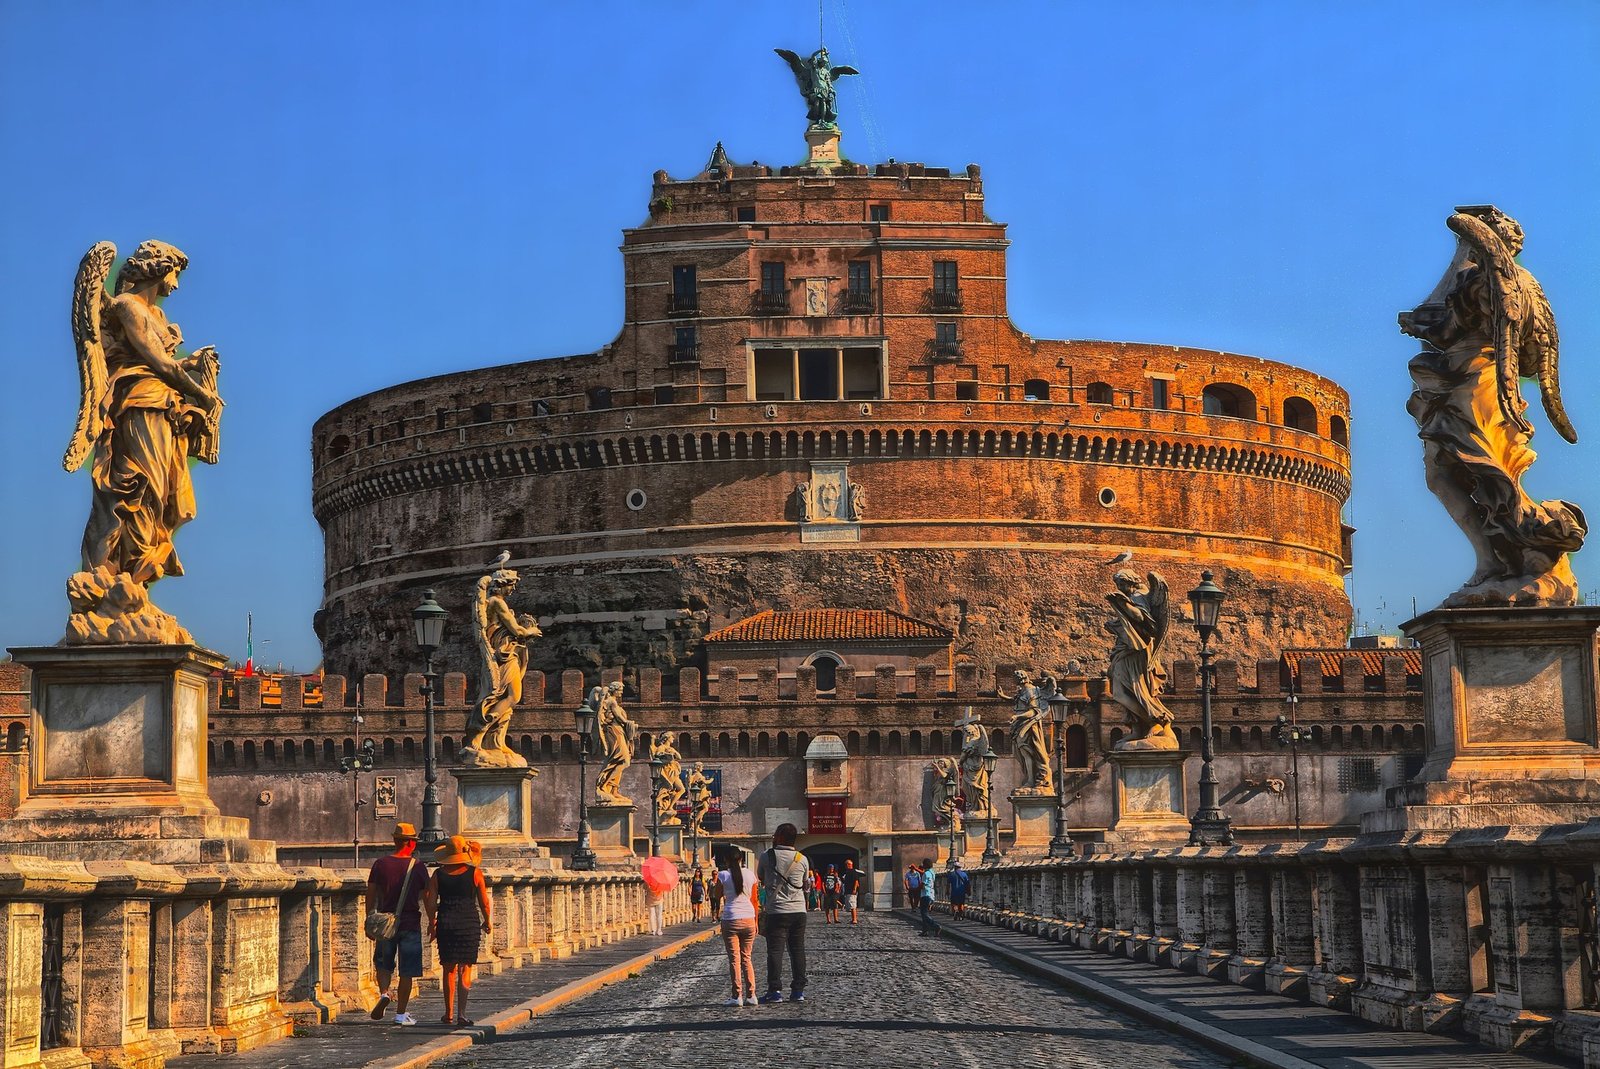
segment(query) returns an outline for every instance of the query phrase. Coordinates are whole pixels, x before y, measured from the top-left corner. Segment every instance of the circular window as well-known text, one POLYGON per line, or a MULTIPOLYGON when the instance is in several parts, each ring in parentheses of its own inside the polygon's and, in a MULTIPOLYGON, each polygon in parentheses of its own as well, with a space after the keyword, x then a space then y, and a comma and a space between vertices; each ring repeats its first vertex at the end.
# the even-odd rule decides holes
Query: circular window
POLYGON ((1117 497, 1116 492, 1112 489, 1108 487, 1100 489, 1098 496, 1099 503, 1103 506, 1108 508, 1114 506, 1117 501, 1117 497))
POLYGON ((642 489, 634 488, 629 491, 625 498, 625 503, 628 509, 634 511, 639 511, 643 509, 647 502, 647 495, 642 489))

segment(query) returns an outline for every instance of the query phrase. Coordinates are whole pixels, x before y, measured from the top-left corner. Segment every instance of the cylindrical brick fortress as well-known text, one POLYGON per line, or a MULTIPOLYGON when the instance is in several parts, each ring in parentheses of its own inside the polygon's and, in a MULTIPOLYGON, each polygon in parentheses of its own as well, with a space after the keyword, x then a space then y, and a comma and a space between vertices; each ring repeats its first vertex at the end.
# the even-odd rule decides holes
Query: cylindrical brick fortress
MULTIPOLYGON (((647 224, 625 233, 626 324, 602 352, 468 371, 395 386, 344 403, 314 427, 314 510, 326 540, 325 600, 316 622, 329 672, 396 669, 410 657, 410 611, 430 586, 458 620, 441 660, 456 667, 473 663, 467 613, 472 583, 503 548, 524 578, 512 604, 541 618, 547 636, 531 646, 534 668, 675 666, 696 662, 700 637, 716 626, 770 608, 887 608, 944 625, 956 633, 955 653, 987 670, 1007 664, 1103 669, 1113 556, 1131 550, 1130 569, 1163 573, 1177 611, 1205 567, 1227 588, 1227 653, 1244 661, 1292 645, 1342 645, 1351 613, 1342 583, 1350 552, 1339 514, 1349 491, 1348 395, 1332 381, 1289 365, 1225 353, 1147 344, 1035 340, 1012 326, 1005 307, 1005 226, 984 218, 981 176, 907 164, 838 169, 714 166, 687 182, 657 173, 647 224)), ((1174 627, 1172 657, 1193 641, 1188 628, 1174 627)))

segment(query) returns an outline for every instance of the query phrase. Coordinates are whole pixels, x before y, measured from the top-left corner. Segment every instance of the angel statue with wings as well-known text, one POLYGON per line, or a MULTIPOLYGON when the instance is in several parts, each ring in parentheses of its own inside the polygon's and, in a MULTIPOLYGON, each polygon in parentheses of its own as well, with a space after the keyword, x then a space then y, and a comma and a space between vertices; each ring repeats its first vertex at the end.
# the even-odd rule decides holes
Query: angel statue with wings
POLYGON ((631 763, 637 740, 637 725, 629 718, 620 701, 624 686, 619 680, 593 687, 585 703, 596 712, 596 728, 599 738, 599 749, 605 759, 596 780, 596 801, 602 804, 626 804, 631 801, 621 790, 622 775, 631 763))
POLYGON ((470 767, 527 767, 528 761, 507 744, 506 735, 516 706, 521 702, 529 657, 527 642, 543 635, 532 615, 514 613, 505 599, 519 587, 519 573, 502 565, 477 581, 473 603, 474 639, 480 662, 480 692, 476 705, 470 714, 461 755, 464 764, 470 767))
POLYGON ((835 79, 842 76, 859 75, 859 71, 851 66, 831 66, 826 47, 820 49, 805 60, 794 52, 786 49, 773 50, 788 63, 808 104, 808 118, 814 127, 835 127, 837 122, 835 79))
POLYGON ((1581 548, 1588 527, 1580 507, 1564 500, 1533 501, 1519 482, 1535 459, 1520 378, 1536 378, 1546 415, 1557 432, 1571 443, 1578 439, 1561 402, 1558 377, 1558 337, 1551 309, 1537 280, 1515 260, 1523 245, 1523 231, 1517 222, 1490 205, 1459 206, 1446 224, 1458 236, 1456 254, 1432 294, 1414 310, 1399 315, 1400 331, 1423 341, 1424 349, 1408 365, 1415 388, 1406 405, 1423 438, 1426 482, 1473 544, 1477 566, 1469 581, 1443 603, 1448 607, 1488 605, 1575 605, 1579 588, 1566 555, 1581 548))
POLYGON ((113 244, 100 241, 82 258, 75 282, 71 316, 81 383, 79 416, 62 465, 74 472, 92 455, 92 504, 82 543, 82 569, 67 581, 72 611, 64 643, 193 643, 190 633, 149 601, 148 587, 163 576, 184 574, 173 543, 176 530, 195 516, 195 500, 188 464, 191 457, 213 465, 218 459, 221 401, 217 392, 219 358, 211 346, 183 356, 181 330, 167 319, 160 302, 176 290, 188 257, 172 245, 152 240, 141 244, 118 271, 112 296, 105 286, 118 252, 113 244))
POLYGON ((1006 695, 997 688, 997 696, 1013 701, 1013 716, 1008 726, 1013 742, 1013 753, 1018 765, 1018 787, 1013 793, 1017 795, 1040 795, 1052 793, 1051 778, 1051 761, 1046 741, 1044 725, 1049 716, 1049 700, 1057 694, 1057 684, 1054 676, 1044 675, 1040 684, 1035 684, 1027 671, 1018 670, 1013 673, 1019 690, 1013 695, 1006 695))
POLYGON ((663 731, 653 736, 650 742, 650 760, 653 767, 659 759, 661 763, 657 775, 659 790, 657 798, 657 822, 662 826, 676 826, 682 823, 678 815, 678 807, 686 792, 682 778, 682 757, 673 740, 671 733, 663 731))
POLYGON ((1179 742, 1171 727, 1173 715, 1159 697, 1166 674, 1159 656, 1170 622, 1168 586, 1159 574, 1151 571, 1143 581, 1134 571, 1120 570, 1113 578, 1116 589, 1106 596, 1115 611, 1106 628, 1115 636, 1108 669, 1111 698, 1126 711, 1137 733, 1117 743, 1117 750, 1177 750, 1179 742))

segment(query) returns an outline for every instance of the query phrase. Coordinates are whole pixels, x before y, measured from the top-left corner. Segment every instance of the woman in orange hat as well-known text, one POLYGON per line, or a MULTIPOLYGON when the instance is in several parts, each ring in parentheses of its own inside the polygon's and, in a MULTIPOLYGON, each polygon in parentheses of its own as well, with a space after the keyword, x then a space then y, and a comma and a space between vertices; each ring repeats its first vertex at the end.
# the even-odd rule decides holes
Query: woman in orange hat
POLYGON ((483 936, 492 931, 490 896, 480 868, 476 865, 471 843, 459 834, 439 845, 435 851, 437 867, 429 879, 424 898, 424 906, 429 918, 429 934, 435 940, 438 959, 443 969, 444 1011, 442 1023, 459 1027, 472 1025, 465 1011, 483 936))

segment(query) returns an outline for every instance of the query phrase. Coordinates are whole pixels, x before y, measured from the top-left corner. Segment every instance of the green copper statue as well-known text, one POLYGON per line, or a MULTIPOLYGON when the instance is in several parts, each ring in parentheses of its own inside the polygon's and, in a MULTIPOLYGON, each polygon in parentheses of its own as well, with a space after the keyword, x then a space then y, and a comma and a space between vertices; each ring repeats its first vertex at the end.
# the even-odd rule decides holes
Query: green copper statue
POLYGON ((848 66, 831 66, 826 48, 820 48, 808 59, 803 59, 793 52, 785 49, 775 49, 776 53, 786 60, 795 76, 801 92, 808 102, 808 117, 813 126, 834 127, 837 120, 834 81, 837 77, 860 74, 855 68, 848 66))

